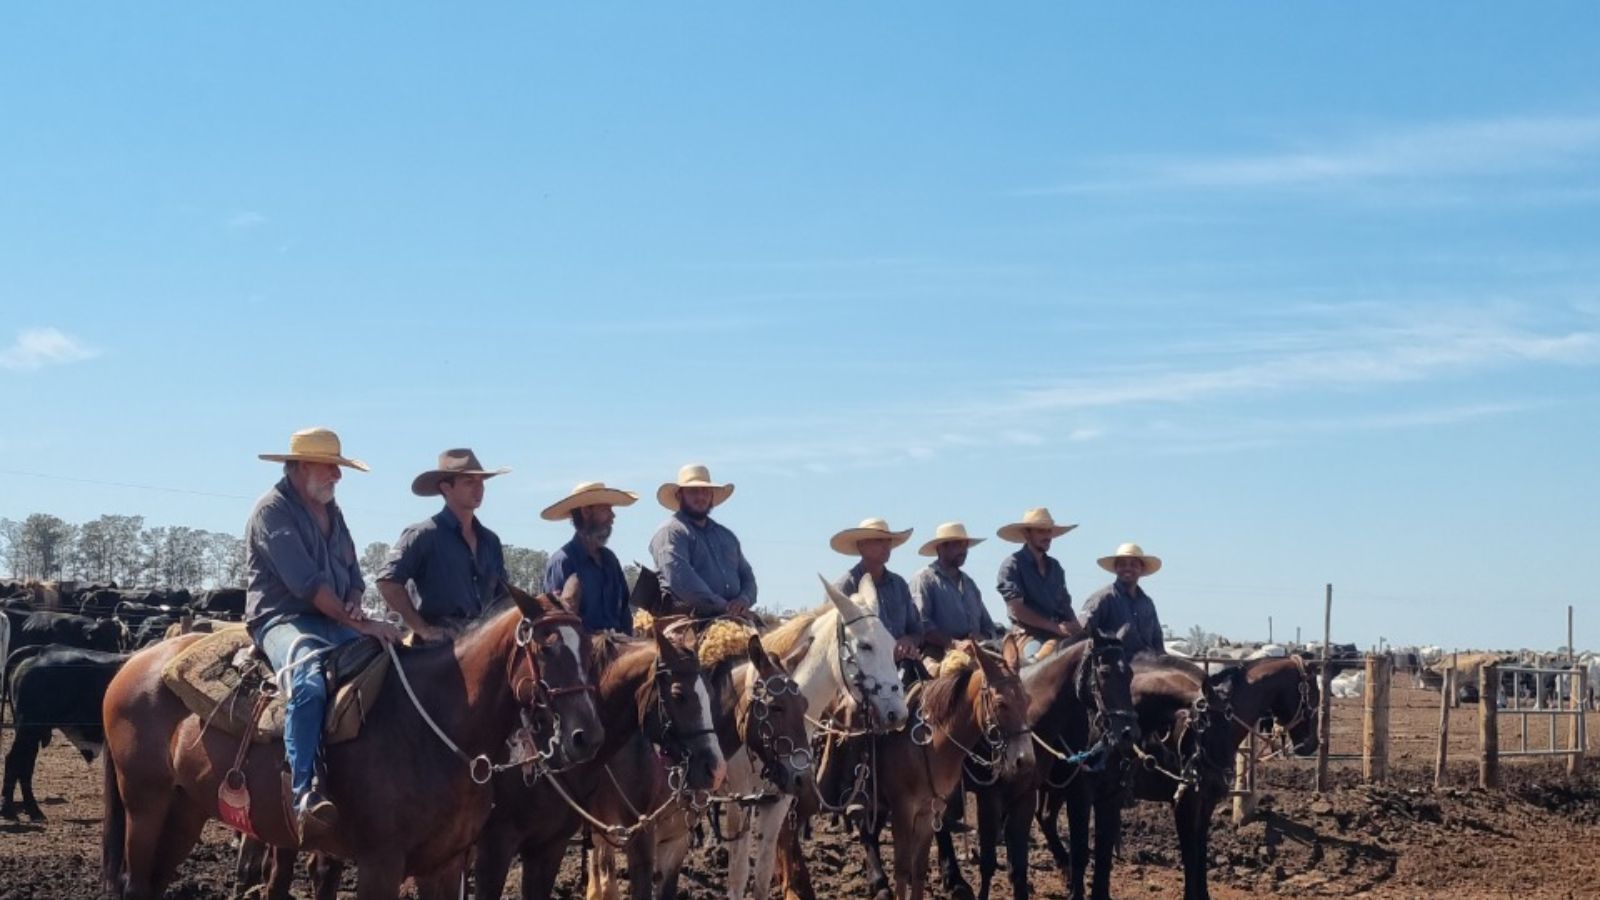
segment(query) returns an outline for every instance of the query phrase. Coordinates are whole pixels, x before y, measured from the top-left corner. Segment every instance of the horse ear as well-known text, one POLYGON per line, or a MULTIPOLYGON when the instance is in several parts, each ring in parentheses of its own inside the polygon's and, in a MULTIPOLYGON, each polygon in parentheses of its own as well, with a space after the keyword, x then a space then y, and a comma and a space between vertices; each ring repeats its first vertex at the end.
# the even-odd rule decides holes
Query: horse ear
POLYGON ((545 612, 538 599, 514 585, 507 583, 505 587, 524 617, 531 619, 538 618, 545 612))
POLYGON ((571 611, 577 612, 581 599, 581 584, 579 576, 575 573, 568 577, 563 586, 558 599, 561 604, 571 611))
POLYGON ((795 645, 777 661, 787 672, 794 672, 806 656, 812 646, 814 638, 808 635, 797 641, 795 645))
POLYGON ((989 651, 974 640, 966 640, 964 643, 969 654, 974 657, 980 670, 984 673, 986 680, 991 676, 993 663, 989 651))
POLYGON ((872 612, 876 612, 879 608, 879 600, 875 585, 870 575, 863 575, 858 584, 857 595, 863 603, 857 605, 863 605, 872 612))
POLYGON ((751 634, 748 639, 747 647, 748 651, 748 656, 757 669, 764 677, 776 674, 779 670, 777 663, 766 651, 763 645, 759 634, 751 634))
POLYGON ((654 613, 663 607, 662 601, 663 595, 658 573, 651 569, 635 562, 638 574, 629 595, 629 605, 654 613))
POLYGON ((819 574, 819 578, 823 583, 828 597, 840 615, 847 621, 860 617, 861 611, 852 600, 825 578, 819 574))
POLYGON ((1015 634, 1008 634, 1002 640, 1002 658, 1013 673, 1019 671, 1021 663, 1021 653, 1019 635, 1015 634))

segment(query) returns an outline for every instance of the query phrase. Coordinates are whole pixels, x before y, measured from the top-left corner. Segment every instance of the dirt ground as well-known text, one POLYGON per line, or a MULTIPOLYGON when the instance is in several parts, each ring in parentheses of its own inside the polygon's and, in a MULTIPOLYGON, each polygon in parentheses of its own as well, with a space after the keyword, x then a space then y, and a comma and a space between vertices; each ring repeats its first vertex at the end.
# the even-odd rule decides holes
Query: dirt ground
MULTIPOLYGON (((1600 778, 1592 771, 1569 779, 1559 759, 1505 760, 1502 791, 1477 790, 1477 720, 1475 707, 1452 710, 1448 784, 1437 790, 1431 785, 1439 715, 1439 694, 1407 688, 1401 680, 1393 690, 1391 778, 1382 786, 1360 785, 1360 761, 1333 763, 1334 788, 1324 797, 1313 792, 1314 762, 1270 761, 1259 773, 1260 814, 1244 827, 1232 826, 1226 809, 1219 810, 1212 831, 1211 885, 1218 899, 1273 894, 1290 896, 1600 898, 1600 778)), ((0 900, 97 897, 101 806, 99 761, 87 765, 69 743, 58 738, 42 755, 36 786, 47 821, 0 822, 0 900)), ((1166 809, 1154 803, 1130 809, 1113 887, 1120 897, 1181 897, 1176 845, 1166 809)), ((861 853, 847 837, 820 823, 807 851, 820 897, 866 897, 861 853)), ((232 852, 229 831, 213 823, 168 895, 181 898, 227 897, 230 887, 232 852)), ((720 896, 725 856, 718 847, 696 850, 682 880, 686 895, 696 899, 720 896)), ((1333 719, 1332 753, 1359 753, 1361 700, 1338 700, 1333 719)), ((1037 896, 1065 896, 1045 850, 1037 840, 1030 861, 1037 896)), ((558 884, 556 897, 580 896, 580 875, 574 852, 558 884)), ((1501 713, 1501 749, 1520 747, 1521 725, 1501 713)), ((1548 724, 1538 719, 1529 727, 1529 747, 1548 746, 1548 724)), ((994 897, 1011 896, 1002 876, 997 879, 994 897)), ((1600 727, 1600 716, 1590 715, 1589 729, 1600 727)), ((935 883, 931 894, 946 896, 935 883)), ((973 843, 963 835, 957 847, 973 843)))

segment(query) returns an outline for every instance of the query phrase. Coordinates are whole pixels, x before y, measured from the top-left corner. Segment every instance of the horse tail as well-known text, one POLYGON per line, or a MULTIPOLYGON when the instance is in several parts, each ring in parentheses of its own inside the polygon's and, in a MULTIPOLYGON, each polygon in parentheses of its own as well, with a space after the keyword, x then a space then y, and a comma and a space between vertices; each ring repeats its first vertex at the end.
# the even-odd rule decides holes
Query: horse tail
POLYGON ((126 809, 119 785, 111 748, 107 746, 104 755, 104 794, 105 814, 102 839, 102 875, 106 897, 117 898, 122 897, 126 827, 126 809))

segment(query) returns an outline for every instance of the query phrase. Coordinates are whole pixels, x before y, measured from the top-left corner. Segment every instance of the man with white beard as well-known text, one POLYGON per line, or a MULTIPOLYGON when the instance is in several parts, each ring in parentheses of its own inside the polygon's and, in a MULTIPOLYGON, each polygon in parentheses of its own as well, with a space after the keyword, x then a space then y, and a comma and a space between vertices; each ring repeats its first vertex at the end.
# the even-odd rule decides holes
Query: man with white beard
POLYGON ((586 482, 576 486, 570 494, 542 511, 541 518, 550 521, 571 520, 575 533, 574 538, 551 555, 546 568, 543 590, 558 595, 569 577, 576 575, 579 580, 579 614, 590 631, 608 630, 628 634, 633 634, 632 616, 628 602, 628 588, 619 558, 607 546, 615 518, 614 507, 632 505, 638 497, 634 493, 607 487, 603 482, 586 482))
POLYGON ((399 639, 399 631, 387 623, 367 619, 360 611, 364 585, 353 541, 334 497, 342 466, 368 472, 365 462, 343 457, 338 435, 326 428, 310 428, 292 434, 288 453, 259 455, 262 460, 283 462, 284 477, 257 502, 246 525, 247 602, 245 627, 276 672, 293 665, 284 729, 284 744, 291 775, 294 823, 302 842, 310 834, 327 833, 337 828, 337 808, 324 794, 316 769, 328 691, 320 664, 294 665, 311 653, 367 635, 386 642, 399 639))

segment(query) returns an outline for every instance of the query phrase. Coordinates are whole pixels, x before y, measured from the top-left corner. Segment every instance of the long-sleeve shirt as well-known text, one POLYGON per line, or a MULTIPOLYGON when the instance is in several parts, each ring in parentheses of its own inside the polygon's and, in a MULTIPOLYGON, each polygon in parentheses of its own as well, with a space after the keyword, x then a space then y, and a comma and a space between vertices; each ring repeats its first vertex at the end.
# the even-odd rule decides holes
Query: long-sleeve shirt
POLYGON ((1045 555, 1046 572, 1040 573, 1030 548, 1025 547, 1004 559, 999 571, 997 590, 1007 603, 1020 600, 1025 606, 1057 622, 1070 622, 1076 620, 1062 565, 1052 557, 1045 555))
POLYGON ((1119 583, 1114 582, 1095 592, 1085 601, 1082 612, 1082 622, 1087 630, 1114 633, 1124 625, 1131 624, 1130 634, 1124 639, 1124 649, 1129 656, 1142 650, 1164 651, 1164 637, 1162 628, 1153 600, 1137 585, 1130 591, 1122 589, 1119 583))
POLYGON ((756 579, 737 538, 731 530, 707 517, 702 526, 681 511, 668 519, 651 539, 650 550, 664 589, 696 615, 715 615, 724 612, 729 601, 742 600, 753 607, 757 597, 756 579))
MULTIPOLYGON (((909 586, 902 577, 885 569, 883 578, 873 582, 878 601, 877 615, 891 636, 897 639, 909 635, 920 635, 923 630, 921 619, 911 597, 909 586)), ((859 563, 834 582, 834 586, 848 596, 858 592, 862 578, 867 577, 864 563, 859 563)))
POLYGON ((247 522, 245 532, 247 581, 246 622, 253 633, 269 619, 317 612, 313 599, 321 587, 329 588, 341 604, 351 592, 366 590, 354 544, 341 511, 333 501, 326 506, 330 527, 326 536, 286 476, 258 500, 247 522))
POLYGON ((478 617, 506 592, 507 575, 502 542, 496 534, 478 521, 474 522, 476 552, 468 548, 459 518, 447 507, 430 518, 405 529, 376 575, 377 580, 404 584, 409 581, 414 584, 419 601, 418 612, 427 623, 435 624, 448 619, 472 620, 478 617))
POLYGON ((909 586, 913 600, 925 628, 933 627, 951 639, 985 639, 994 635, 997 629, 982 601, 980 591, 971 577, 957 569, 953 577, 936 562, 913 575, 909 586))
POLYGON ((576 574, 579 579, 579 612, 586 628, 592 631, 610 630, 626 634, 634 633, 625 574, 618 558, 609 548, 601 547, 599 561, 590 555, 579 538, 575 538, 550 556, 545 573, 543 589, 550 593, 559 594, 570 576, 576 574))

